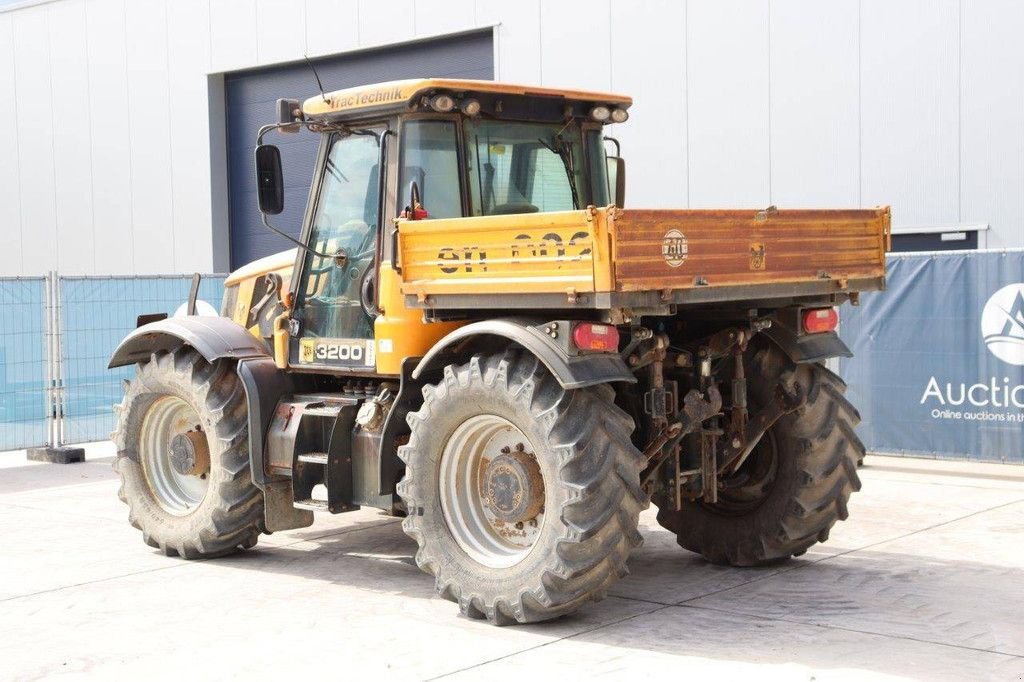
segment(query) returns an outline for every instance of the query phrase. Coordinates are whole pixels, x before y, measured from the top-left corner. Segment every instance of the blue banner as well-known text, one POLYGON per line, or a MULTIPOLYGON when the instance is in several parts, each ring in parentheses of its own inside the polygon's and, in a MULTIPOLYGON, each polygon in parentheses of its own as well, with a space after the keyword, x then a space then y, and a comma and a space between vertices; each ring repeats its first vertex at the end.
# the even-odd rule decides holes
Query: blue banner
POLYGON ((859 307, 844 306, 841 311, 841 335, 855 355, 841 362, 841 374, 849 385, 848 397, 863 415, 859 433, 869 451, 1024 464, 1024 250, 890 255, 887 269, 888 291, 863 295, 859 307))

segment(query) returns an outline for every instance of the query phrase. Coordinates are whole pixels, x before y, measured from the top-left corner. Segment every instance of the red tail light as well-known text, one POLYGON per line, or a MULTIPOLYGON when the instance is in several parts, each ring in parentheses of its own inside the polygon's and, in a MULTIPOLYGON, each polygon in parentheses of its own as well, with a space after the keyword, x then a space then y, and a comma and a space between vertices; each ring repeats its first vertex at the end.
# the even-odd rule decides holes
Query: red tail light
POLYGON ((573 330, 573 341, 580 350, 601 351, 617 351, 619 342, 619 334, 617 329, 610 325, 587 323, 580 323, 573 330))
POLYGON ((813 334, 834 331, 838 325, 839 317, 837 311, 833 308, 821 308, 817 309, 809 309, 804 311, 802 317, 803 328, 806 333, 813 334))

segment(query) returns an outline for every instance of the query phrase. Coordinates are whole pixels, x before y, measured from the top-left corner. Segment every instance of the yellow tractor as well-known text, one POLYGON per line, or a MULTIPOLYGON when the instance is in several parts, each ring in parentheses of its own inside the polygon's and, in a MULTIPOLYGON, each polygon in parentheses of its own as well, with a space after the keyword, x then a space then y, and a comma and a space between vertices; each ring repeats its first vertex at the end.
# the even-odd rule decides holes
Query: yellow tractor
POLYGON ((859 418, 824 360, 851 354, 836 334, 837 306, 884 286, 890 210, 637 210, 625 208, 625 164, 604 126, 629 119, 630 97, 462 80, 423 79, 392 82, 278 102, 278 121, 261 128, 254 158, 263 223, 282 211, 284 193, 279 150, 262 141, 269 132, 311 132, 321 137, 316 169, 297 248, 245 266, 227 278, 221 317, 178 316, 142 324, 117 347, 109 366, 137 365, 118 411, 116 464, 131 520, 149 545, 186 558, 219 556, 255 545, 261 534, 310 525, 316 510, 338 513, 369 506, 403 517, 403 529, 417 542, 416 562, 465 615, 501 624, 547 620, 603 597, 625 572, 628 555, 641 544, 637 517, 651 500, 680 545, 720 564, 755 566, 802 554, 845 517, 863 449, 853 430, 859 418))

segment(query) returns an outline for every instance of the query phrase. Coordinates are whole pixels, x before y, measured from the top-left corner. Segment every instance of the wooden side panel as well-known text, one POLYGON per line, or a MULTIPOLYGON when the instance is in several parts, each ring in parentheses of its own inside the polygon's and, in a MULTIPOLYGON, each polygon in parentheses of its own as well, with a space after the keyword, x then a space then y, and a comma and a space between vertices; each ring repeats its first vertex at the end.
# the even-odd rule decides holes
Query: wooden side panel
POLYGON ((608 275, 610 258, 604 212, 577 211, 433 220, 403 221, 399 223, 399 264, 401 268, 403 294, 421 297, 434 294, 504 294, 588 292, 594 291, 595 261, 601 264, 601 271, 608 275))
POLYGON ((695 286, 707 286, 809 281, 823 278, 840 279, 884 276, 890 221, 889 208, 863 210, 620 210, 609 222, 613 240, 614 279, 616 291, 641 291, 691 288, 695 286))

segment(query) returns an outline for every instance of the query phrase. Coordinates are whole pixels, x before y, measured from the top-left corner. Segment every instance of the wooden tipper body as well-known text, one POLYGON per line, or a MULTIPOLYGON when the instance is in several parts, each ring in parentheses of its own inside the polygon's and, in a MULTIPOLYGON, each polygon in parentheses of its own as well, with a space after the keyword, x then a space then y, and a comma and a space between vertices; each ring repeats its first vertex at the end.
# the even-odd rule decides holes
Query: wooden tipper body
POLYGON ((622 210, 611 207, 563 212, 434 220, 400 221, 398 263, 406 306, 436 309, 554 308, 599 309, 621 308, 648 309, 671 305, 732 301, 772 301, 883 289, 890 228, 889 207, 860 210, 622 210))

